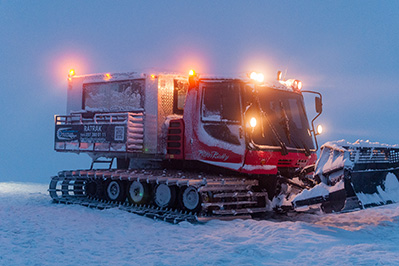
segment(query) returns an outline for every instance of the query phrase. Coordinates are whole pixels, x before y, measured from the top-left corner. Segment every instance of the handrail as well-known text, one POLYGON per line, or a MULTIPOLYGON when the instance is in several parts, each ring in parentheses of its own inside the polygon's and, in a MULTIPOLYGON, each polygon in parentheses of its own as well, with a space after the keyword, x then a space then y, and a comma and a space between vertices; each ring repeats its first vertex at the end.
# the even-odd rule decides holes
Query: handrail
POLYGON ((71 124, 75 122, 76 124, 76 122, 80 124, 87 123, 119 123, 127 121, 129 117, 129 115, 138 116, 144 116, 144 115, 143 111, 134 111, 136 112, 114 113, 98 113, 93 116, 93 118, 84 118, 82 114, 80 113, 73 113, 69 115, 59 115, 55 116, 55 123, 58 124, 71 124))

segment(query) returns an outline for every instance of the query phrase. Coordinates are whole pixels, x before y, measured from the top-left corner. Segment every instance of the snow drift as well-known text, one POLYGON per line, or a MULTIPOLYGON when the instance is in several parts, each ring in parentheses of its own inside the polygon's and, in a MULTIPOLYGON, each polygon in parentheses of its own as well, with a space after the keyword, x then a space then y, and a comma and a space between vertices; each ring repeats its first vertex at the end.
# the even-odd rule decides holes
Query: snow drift
POLYGON ((12 183, 0 183, 0 265, 283 265, 370 265, 399 264, 398 252, 399 248, 399 206, 395 204, 356 212, 340 214, 306 214, 291 216, 278 216, 259 221, 253 220, 211 221, 205 224, 193 225, 185 222, 175 225, 153 220, 115 209, 101 211, 80 206, 52 204, 47 192, 47 185, 12 183))

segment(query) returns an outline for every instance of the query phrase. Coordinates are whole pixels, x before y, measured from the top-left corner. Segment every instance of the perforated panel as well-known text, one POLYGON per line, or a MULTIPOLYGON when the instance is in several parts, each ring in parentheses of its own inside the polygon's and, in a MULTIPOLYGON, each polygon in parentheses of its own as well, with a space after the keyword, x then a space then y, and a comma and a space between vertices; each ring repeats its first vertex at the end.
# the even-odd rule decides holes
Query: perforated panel
MULTIPOLYGON (((158 80, 158 132, 162 132, 162 128, 169 115, 173 114, 173 101, 174 81, 173 76, 166 75, 168 76, 160 76, 158 80)), ((163 134, 158 134, 158 153, 164 153, 165 149, 166 142, 165 142, 163 134)))

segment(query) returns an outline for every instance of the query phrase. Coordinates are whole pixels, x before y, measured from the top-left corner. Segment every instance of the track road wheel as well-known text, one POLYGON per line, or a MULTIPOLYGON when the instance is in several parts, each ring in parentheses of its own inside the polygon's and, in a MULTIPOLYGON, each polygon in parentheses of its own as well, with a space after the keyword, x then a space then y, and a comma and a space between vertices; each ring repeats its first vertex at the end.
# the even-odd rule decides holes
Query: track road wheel
POLYGON ((130 203, 135 204, 139 204, 139 205, 148 203, 150 196, 150 192, 149 185, 145 183, 134 181, 129 185, 128 192, 128 199, 130 203))
POLYGON ((165 184, 159 184, 155 189, 155 198, 154 198, 156 205, 162 208, 166 208, 173 207, 175 202, 176 196, 176 188, 173 186, 169 186, 165 184))
POLYGON ((105 195, 107 200, 118 202, 124 202, 126 198, 125 187, 122 181, 117 180, 107 181, 105 188, 105 195))
POLYGON ((82 180, 76 180, 74 183, 73 190, 74 188, 74 195, 84 195, 84 189, 83 191, 84 185, 84 181, 82 180))
POLYGON ((200 210, 201 204, 201 199, 200 195, 195 187, 189 186, 184 189, 181 198, 183 208, 191 212, 196 212, 200 210))

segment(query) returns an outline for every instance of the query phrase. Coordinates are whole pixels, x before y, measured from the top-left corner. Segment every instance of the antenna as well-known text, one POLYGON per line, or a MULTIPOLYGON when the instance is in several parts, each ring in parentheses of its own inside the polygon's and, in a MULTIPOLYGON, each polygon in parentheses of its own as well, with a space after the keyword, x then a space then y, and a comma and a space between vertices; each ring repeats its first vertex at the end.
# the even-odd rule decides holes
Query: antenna
POLYGON ((284 75, 283 80, 286 80, 286 76, 288 71, 288 66, 285 70, 285 71, 284 75))

